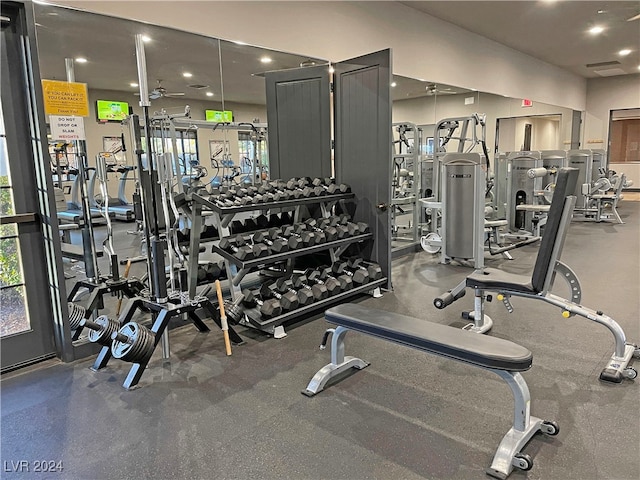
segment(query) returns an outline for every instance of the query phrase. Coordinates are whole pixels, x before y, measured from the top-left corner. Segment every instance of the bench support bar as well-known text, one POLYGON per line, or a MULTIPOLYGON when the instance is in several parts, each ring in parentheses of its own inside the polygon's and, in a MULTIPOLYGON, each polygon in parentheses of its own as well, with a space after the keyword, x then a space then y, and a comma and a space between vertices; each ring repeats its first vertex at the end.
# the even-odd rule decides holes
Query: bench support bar
MULTIPOLYGON (((640 358, 640 349, 636 344, 627 343, 624 331, 620 325, 610 317, 599 311, 593 310, 548 292, 544 295, 540 294, 536 295, 512 291, 497 291, 506 296, 514 296, 542 300, 563 310, 572 316, 577 315, 604 326, 610 331, 614 339, 614 351, 607 365, 600 374, 600 380, 616 383, 621 383, 625 378, 634 379, 637 373, 629 365, 633 357, 640 358)), ((484 292, 477 289, 475 299, 476 305, 475 312, 483 311, 482 306, 478 309, 478 303, 484 303, 484 292)), ((478 333, 483 333, 484 322, 477 322, 475 318, 482 318, 474 315, 475 328, 469 329, 478 333)), ((484 315, 485 322, 488 317, 484 315)))
POLYGON ((499 445, 487 474, 493 477, 503 479, 507 477, 518 463, 516 455, 518 455, 527 443, 541 428, 543 421, 530 415, 530 395, 528 387, 524 379, 520 373, 501 370, 491 369, 491 371, 500 376, 510 386, 514 399, 514 415, 513 426, 505 435, 499 445))
POLYGON ((360 370, 366 368, 370 364, 358 358, 344 355, 344 338, 349 329, 339 326, 334 329, 329 329, 328 332, 332 333, 331 348, 331 363, 327 364, 316 373, 302 393, 310 397, 322 391, 327 382, 338 375, 353 368, 360 370))

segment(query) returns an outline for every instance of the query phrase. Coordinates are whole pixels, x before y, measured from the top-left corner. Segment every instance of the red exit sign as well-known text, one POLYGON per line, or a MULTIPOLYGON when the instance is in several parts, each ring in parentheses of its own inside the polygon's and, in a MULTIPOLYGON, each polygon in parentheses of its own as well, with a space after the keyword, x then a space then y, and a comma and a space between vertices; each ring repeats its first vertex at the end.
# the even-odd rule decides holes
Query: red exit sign
POLYGON ((533 105, 533 104, 532 100, 528 99, 522 99, 522 107, 532 107, 533 105))

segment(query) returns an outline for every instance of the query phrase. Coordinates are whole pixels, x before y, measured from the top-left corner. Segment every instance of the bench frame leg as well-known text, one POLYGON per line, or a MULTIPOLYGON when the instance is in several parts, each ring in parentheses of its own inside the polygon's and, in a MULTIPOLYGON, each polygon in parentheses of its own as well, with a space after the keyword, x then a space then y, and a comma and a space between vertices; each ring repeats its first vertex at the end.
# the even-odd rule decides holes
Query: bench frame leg
POLYGON ((493 321, 488 315, 484 314, 484 303, 486 295, 483 290, 475 289, 474 306, 474 311, 469 313, 469 318, 474 322, 462 328, 475 333, 483 334, 487 332, 493 327, 493 321))
POLYGON ((611 357, 608 364, 603 370, 600 375, 601 380, 617 383, 621 383, 624 378, 634 379, 637 372, 628 365, 633 357, 640 358, 640 347, 634 344, 627 343, 624 331, 620 325, 613 319, 599 311, 595 311, 572 302, 550 293, 547 293, 542 299, 551 304, 559 307, 564 310, 600 324, 604 326, 610 331, 614 338, 615 345, 614 352, 611 357))
MULTIPOLYGON (((600 311, 596 311, 585 307, 579 304, 581 293, 579 285, 568 284, 571 289, 574 302, 551 293, 535 295, 512 291, 498 290, 498 294, 503 294, 507 298, 513 296, 541 300, 560 308, 572 315, 577 315, 604 326, 610 331, 613 336, 615 344, 614 351, 607 365, 600 374, 600 380, 616 383, 621 383, 625 378, 634 379, 637 375, 637 371, 629 365, 633 358, 640 358, 640 346, 627 342, 624 331, 620 325, 613 319, 600 311)), ((474 323, 463 328, 478 333, 484 333, 490 329, 493 323, 489 316, 484 315, 484 302, 487 290, 475 289, 475 305, 474 312, 469 312, 468 316, 474 323), (482 318, 485 320, 479 322, 475 318, 482 318)), ((577 280, 574 273, 563 268, 568 268, 562 264, 563 269, 557 269, 564 276, 572 275, 577 280)), ((510 309, 510 302, 507 301, 506 306, 510 309)))
POLYGON ((344 343, 344 337, 349 330, 339 326, 334 329, 326 330, 332 334, 331 345, 331 363, 327 364, 316 373, 302 393, 307 396, 311 397, 323 390, 327 382, 338 375, 353 368, 360 370, 366 368, 370 364, 358 358, 344 355, 345 346, 344 343))
MULTIPOLYGON (((496 478, 505 479, 511 472, 515 466, 520 466, 517 456, 532 437, 542 429, 543 420, 530 415, 530 405, 531 401, 529 389, 524 379, 520 373, 493 369, 488 369, 501 377, 510 386, 514 399, 514 413, 513 426, 505 435, 499 445, 487 474, 496 478)), ((554 434, 558 432, 556 427, 554 434)), ((526 469, 530 469, 531 465, 526 469)))

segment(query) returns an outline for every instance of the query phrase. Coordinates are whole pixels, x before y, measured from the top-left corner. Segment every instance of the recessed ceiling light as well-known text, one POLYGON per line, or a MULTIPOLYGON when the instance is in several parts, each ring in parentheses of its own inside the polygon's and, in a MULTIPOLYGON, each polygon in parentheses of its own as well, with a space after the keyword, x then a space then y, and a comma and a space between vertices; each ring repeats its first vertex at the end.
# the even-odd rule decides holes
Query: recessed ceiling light
POLYGON ((151 38, 150 37, 146 35, 142 35, 142 37, 141 37, 143 42, 147 43, 151 41, 151 38))
POLYGON ((273 60, 269 57, 265 57, 267 56, 263 57, 259 60, 263 63, 271 63, 272 61, 273 60))
POLYGON ((139 86, 138 83, 132 82, 130 84, 131 87, 135 87, 134 88, 139 86))
POLYGON ((589 33, 592 35, 597 35, 603 32, 604 31, 604 27, 600 26, 595 26, 589 29, 589 33))
POLYGON ((397 83, 396 82, 392 82, 391 85, 391 87, 396 87, 397 83))
POLYGON ((83 57, 79 57, 75 58, 75 60, 77 63, 87 63, 87 59, 83 57))
POLYGON ((631 50, 629 49, 624 49, 622 50, 621 50, 617 53, 621 56, 625 56, 630 54, 631 52, 631 50))
POLYGON ((214 94, 213 92, 212 92, 206 92, 206 96, 210 97, 215 95, 214 94))
POLYGON ((192 73, 188 72, 183 72, 183 77, 187 78, 191 78, 193 76, 192 73))
POLYGON ((640 64, 638 67, 638 70, 640 70, 640 64))
POLYGON ((597 14, 602 14, 606 13, 606 10, 600 9, 598 11, 597 9, 597 14))

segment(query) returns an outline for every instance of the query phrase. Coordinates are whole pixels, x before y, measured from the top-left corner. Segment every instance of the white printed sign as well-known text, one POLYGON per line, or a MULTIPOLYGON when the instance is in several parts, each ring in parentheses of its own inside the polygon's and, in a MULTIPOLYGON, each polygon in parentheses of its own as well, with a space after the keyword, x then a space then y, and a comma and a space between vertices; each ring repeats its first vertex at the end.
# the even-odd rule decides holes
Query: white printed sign
POLYGON ((62 116, 50 115, 51 140, 67 141, 80 140, 86 140, 83 118, 78 116, 62 116))

